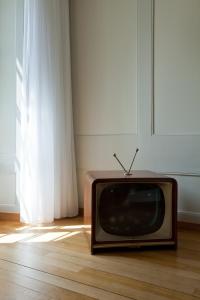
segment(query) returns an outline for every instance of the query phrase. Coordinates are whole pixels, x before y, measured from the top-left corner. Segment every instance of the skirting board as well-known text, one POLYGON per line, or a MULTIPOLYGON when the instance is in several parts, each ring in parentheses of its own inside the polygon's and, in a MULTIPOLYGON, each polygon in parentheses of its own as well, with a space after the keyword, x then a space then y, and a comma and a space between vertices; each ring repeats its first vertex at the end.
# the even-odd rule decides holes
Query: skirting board
POLYGON ((188 223, 200 224, 200 212, 195 212, 187 211, 189 212, 183 211, 179 211, 178 214, 178 221, 188 223))
POLYGON ((18 213, 2 212, 0 212, 0 221, 12 221, 19 222, 20 220, 20 214, 18 213))

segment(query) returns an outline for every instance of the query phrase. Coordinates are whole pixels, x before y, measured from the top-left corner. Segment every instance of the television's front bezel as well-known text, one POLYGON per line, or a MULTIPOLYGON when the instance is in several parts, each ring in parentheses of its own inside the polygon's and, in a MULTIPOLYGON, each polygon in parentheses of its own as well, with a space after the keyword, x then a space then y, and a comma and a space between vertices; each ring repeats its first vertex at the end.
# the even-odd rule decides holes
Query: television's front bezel
POLYGON ((107 178, 99 178, 94 180, 92 184, 91 215, 91 253, 94 253, 99 250, 103 248, 111 248, 132 247, 136 247, 136 248, 145 246, 158 246, 175 248, 176 250, 177 244, 177 183, 175 179, 170 177, 166 177, 162 177, 140 178, 135 177, 107 178), (96 196, 96 188, 99 183, 152 183, 156 184, 163 183, 172 183, 172 225, 171 223, 172 229, 172 237, 169 239, 148 239, 150 240, 134 239, 130 240, 130 239, 119 241, 105 241, 101 242, 96 240, 96 216, 97 210, 96 205, 97 201, 96 196))

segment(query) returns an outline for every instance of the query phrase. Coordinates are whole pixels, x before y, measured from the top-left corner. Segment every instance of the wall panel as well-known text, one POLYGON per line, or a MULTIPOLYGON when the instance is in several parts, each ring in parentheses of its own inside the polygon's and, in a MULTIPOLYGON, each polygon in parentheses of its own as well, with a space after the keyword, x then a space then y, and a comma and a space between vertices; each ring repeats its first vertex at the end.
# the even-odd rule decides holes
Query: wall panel
POLYGON ((156 134, 195 135, 200 134, 200 124, 199 120, 200 102, 200 36, 200 0, 155 0, 154 29, 154 129, 156 134))
POLYGON ((137 0, 73 0, 71 3, 71 24, 72 74, 75 128, 76 134, 83 135, 128 134, 137 132, 137 0))

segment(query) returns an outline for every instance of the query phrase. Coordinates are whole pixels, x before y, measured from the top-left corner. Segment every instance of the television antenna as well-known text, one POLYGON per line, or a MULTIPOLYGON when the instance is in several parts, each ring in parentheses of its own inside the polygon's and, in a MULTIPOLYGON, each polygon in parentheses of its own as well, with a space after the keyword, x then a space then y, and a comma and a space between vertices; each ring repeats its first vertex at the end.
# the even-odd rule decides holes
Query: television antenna
POLYGON ((125 169, 124 165, 123 165, 117 156, 115 152, 113 155, 123 169, 125 173, 126 176, 128 176, 132 175, 131 171, 133 163, 134 163, 136 156, 139 150, 138 147, 136 150, 130 166, 127 172, 127 169, 125 169))

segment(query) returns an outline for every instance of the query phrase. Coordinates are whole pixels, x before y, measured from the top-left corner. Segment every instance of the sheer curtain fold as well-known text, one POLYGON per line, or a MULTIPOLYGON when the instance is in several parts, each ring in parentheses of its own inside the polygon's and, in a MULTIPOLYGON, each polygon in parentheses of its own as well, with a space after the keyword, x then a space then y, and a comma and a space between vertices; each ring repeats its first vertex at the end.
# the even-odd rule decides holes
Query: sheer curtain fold
POLYGON ((23 77, 22 81, 23 91, 23 97, 21 105, 21 147, 20 170, 20 213, 22 222, 35 223, 41 223, 52 222, 54 218, 71 217, 78 214, 78 203, 75 160, 73 126, 71 86, 70 46, 69 31, 69 9, 67 0, 25 0, 24 11, 24 35, 23 58, 23 77))

